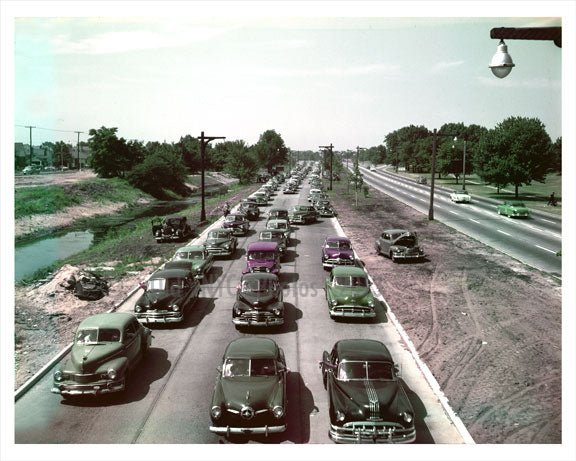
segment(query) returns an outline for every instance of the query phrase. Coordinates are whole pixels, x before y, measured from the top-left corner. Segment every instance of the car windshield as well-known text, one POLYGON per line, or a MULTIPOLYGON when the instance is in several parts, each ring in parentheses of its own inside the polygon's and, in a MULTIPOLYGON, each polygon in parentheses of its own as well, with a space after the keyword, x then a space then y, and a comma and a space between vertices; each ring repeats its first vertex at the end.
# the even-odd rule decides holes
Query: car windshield
POLYGON ((287 227, 287 223, 285 222, 272 222, 268 224, 268 227, 272 229, 286 229, 287 227))
POLYGON ((335 285, 340 286, 366 287, 368 286, 366 277, 344 276, 336 276, 334 279, 335 285))
POLYGON ((277 288, 277 281, 268 279, 263 280, 255 279, 251 279, 242 281, 241 288, 241 292, 256 292, 260 293, 264 292, 275 291, 277 288))
POLYGON ((270 251, 249 251, 248 254, 248 259, 251 260, 273 260, 275 256, 274 252, 270 251))
POLYGON ((350 249, 350 246, 348 242, 336 241, 328 241, 327 243, 327 247, 330 248, 350 249))
POLYGON ((228 238, 229 233, 226 231, 211 231, 209 234, 209 238, 219 239, 224 238, 228 238))
POLYGON ((242 221, 242 217, 237 215, 228 215, 226 218, 226 220, 227 222, 242 221))
POLYGON ((76 335, 76 344, 94 344, 100 342, 120 342, 120 332, 118 329, 108 328, 85 328, 78 331, 76 335))
POLYGON ((178 290, 184 288, 185 279, 181 278, 167 278, 169 279, 161 278, 155 278, 157 279, 152 279, 148 281, 147 286, 148 290, 156 290, 163 291, 167 289, 174 290, 178 290))
POLYGON ((342 361, 338 368, 337 379, 345 381, 352 380, 390 380, 394 379, 393 368, 391 363, 387 362, 357 361, 342 361))
POLYGON ((395 245, 411 248, 415 246, 417 242, 416 243, 416 238, 412 236, 407 236, 399 238, 397 241, 394 242, 395 245))
POLYGON ((238 359, 230 358, 225 361, 223 372, 223 377, 237 377, 260 376, 274 376, 276 373, 274 359, 270 358, 244 359, 238 359))
POLYGON ((174 259, 176 260, 189 259, 195 259, 200 260, 205 259, 204 256, 204 252, 200 250, 197 250, 193 251, 185 251, 177 252, 174 259))
POLYGON ((165 224, 174 227, 179 227, 181 223, 182 220, 179 218, 173 218, 169 219, 166 219, 165 224))

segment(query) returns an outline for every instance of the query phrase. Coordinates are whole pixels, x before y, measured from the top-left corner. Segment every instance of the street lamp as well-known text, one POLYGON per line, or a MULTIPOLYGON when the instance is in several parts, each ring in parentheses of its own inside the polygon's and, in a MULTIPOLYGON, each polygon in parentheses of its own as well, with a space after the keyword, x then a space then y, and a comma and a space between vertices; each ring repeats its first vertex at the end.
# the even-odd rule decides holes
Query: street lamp
POLYGON ((499 78, 503 78, 510 74, 511 70, 515 66, 510 55, 508 53, 504 39, 537 40, 553 40, 557 47, 562 47, 562 27, 556 27, 510 28, 503 27, 501 28, 493 28, 490 32, 490 38, 495 39, 500 39, 496 52, 492 58, 489 66, 495 76, 499 78))
POLYGON ((206 145, 211 141, 217 139, 225 139, 225 137, 211 137, 205 136, 203 130, 200 137, 197 138, 201 141, 201 214, 200 221, 202 222, 206 221, 205 200, 205 155, 206 145))
POLYGON ((433 133, 433 151, 431 173, 431 180, 430 193, 429 210, 428 219, 433 221, 434 217, 434 211, 433 207, 434 199, 435 177, 435 168, 437 145, 437 137, 440 136, 456 138, 457 134, 439 133, 434 128, 433 133))

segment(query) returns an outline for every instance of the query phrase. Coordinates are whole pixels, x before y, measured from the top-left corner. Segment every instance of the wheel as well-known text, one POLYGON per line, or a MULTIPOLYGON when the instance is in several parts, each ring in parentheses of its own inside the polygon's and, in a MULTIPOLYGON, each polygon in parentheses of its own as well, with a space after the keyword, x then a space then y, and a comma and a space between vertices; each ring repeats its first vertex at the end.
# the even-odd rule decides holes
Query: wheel
POLYGON ((389 255, 391 260, 394 263, 398 262, 397 261, 393 253, 391 251, 389 255))

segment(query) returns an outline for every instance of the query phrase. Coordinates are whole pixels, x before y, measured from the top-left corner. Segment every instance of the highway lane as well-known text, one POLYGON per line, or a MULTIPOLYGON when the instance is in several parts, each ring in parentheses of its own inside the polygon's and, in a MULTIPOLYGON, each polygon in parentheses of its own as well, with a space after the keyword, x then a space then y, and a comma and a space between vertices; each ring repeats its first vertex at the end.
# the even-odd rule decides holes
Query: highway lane
MULTIPOLYGON (((534 213, 529 219, 515 219, 498 215, 496 205, 492 202, 473 196, 470 204, 454 203, 449 199, 450 189, 435 187, 434 206, 434 218, 529 265, 561 278, 562 274, 562 261, 556 254, 562 247, 561 237, 562 227, 561 219, 555 217, 534 213)), ((361 167, 364 178, 368 184, 426 214, 429 209, 430 185, 416 185, 415 181, 382 171, 371 171, 361 167)))
MULTIPOLYGON (((274 339, 285 351, 287 364, 291 371, 288 376, 288 432, 268 438, 254 437, 250 442, 301 443, 331 443, 328 437, 328 402, 317 363, 324 349, 329 350, 337 340, 345 338, 371 338, 385 341, 399 365, 417 416, 418 443, 461 443, 469 441, 447 415, 439 397, 434 393, 419 366, 410 353, 406 344, 386 314, 382 310, 375 322, 335 322, 329 317, 323 289, 326 273, 320 263, 320 248, 325 236, 338 234, 339 230, 335 219, 325 219, 315 224, 295 228, 286 259, 282 262, 281 281, 285 286, 286 324, 279 330, 237 331, 231 322, 231 309, 244 261, 244 249, 249 241, 257 240, 257 231, 264 229, 265 217, 252 224, 249 237, 239 239, 239 248, 234 259, 217 261, 208 282, 202 285, 201 297, 181 326, 153 326, 154 339, 148 358, 132 375, 125 393, 69 402, 50 392, 52 378, 50 372, 15 403, 15 443, 134 443, 138 444, 193 443, 212 444, 229 442, 224 438, 209 432, 209 407, 218 366, 227 343, 243 335, 260 334, 274 339)), ((284 195, 280 192, 275 198, 274 206, 288 207, 297 203, 306 203, 307 184, 298 195, 284 195)), ((118 310, 130 312, 138 293, 118 310)))

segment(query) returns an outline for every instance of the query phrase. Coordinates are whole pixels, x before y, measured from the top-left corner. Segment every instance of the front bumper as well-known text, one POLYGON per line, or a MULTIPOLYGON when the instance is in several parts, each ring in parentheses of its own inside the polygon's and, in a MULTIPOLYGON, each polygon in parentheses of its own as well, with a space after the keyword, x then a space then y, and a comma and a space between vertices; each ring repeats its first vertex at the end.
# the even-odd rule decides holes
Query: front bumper
POLYGON ((323 267, 328 268, 335 267, 333 266, 348 265, 355 265, 355 260, 347 259, 342 259, 339 258, 335 259, 329 259, 323 260, 323 267))
POLYGON ((416 259, 425 258, 426 255, 424 254, 414 254, 396 253, 392 253, 395 259, 416 259))
POLYGON ((235 325, 246 326, 279 326, 284 324, 284 318, 275 316, 272 312, 268 311, 263 311, 251 310, 243 312, 238 316, 233 318, 233 322, 235 325))
POLYGON ((274 426, 252 427, 241 427, 219 426, 210 426, 209 431, 219 434, 225 434, 227 437, 231 434, 265 434, 266 436, 271 433, 280 433, 286 431, 286 424, 282 425, 274 426))
POLYGON ((337 443, 397 443, 401 444, 414 442, 416 438, 416 432, 415 427, 405 428, 399 424, 395 423, 364 421, 346 423, 342 426, 331 424, 329 432, 330 438, 337 443))
POLYGON ((182 321, 184 316, 183 311, 175 312, 164 311, 160 312, 154 312, 144 311, 146 312, 136 313, 134 314, 141 323, 177 323, 182 321))
POLYGON ((208 253, 216 255, 230 256, 234 250, 231 248, 211 247, 207 247, 206 250, 208 253))
POLYGON ((338 305, 336 306, 331 306, 329 310, 330 316, 334 317, 349 318, 372 318, 376 317, 375 309, 365 306, 343 305, 338 305))
POLYGON ((125 388, 125 379, 124 378, 114 381, 101 381, 94 383, 90 383, 82 384, 68 381, 59 383, 58 382, 54 382, 50 392, 65 395, 99 395, 103 394, 123 391, 125 388))

